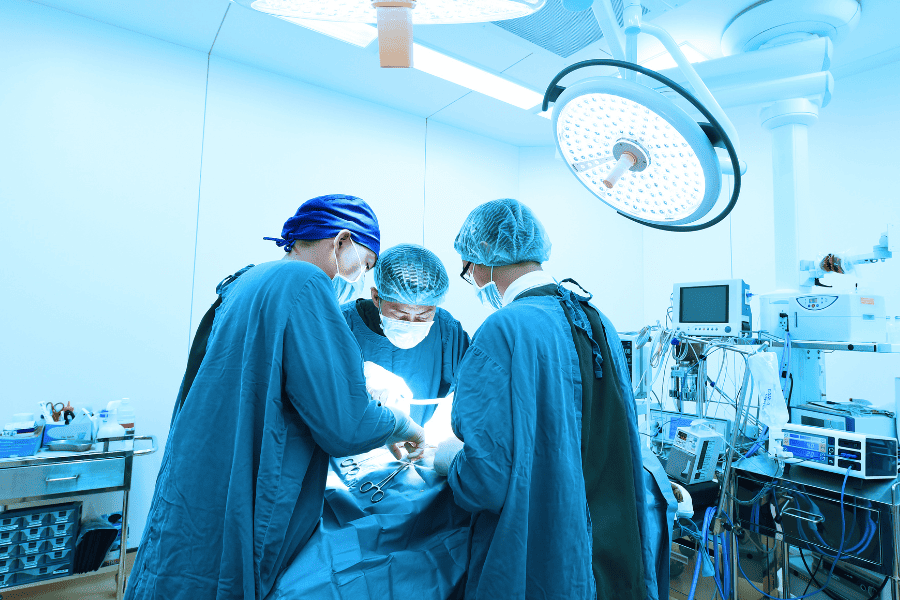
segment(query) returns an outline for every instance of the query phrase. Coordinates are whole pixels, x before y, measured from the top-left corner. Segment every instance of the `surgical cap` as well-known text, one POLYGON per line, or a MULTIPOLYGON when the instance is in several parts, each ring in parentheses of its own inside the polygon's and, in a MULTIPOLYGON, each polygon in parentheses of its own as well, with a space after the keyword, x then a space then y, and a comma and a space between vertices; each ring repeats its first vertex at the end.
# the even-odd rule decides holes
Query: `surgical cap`
POLYGON ((303 203, 294 215, 284 223, 281 238, 264 237, 263 240, 271 240, 288 253, 296 240, 316 240, 332 238, 345 229, 351 232, 353 240, 372 250, 378 256, 380 252, 380 231, 377 218, 371 207, 362 199, 354 196, 338 194, 315 197, 303 203))
POLYGON ((532 261, 542 263, 550 259, 551 243, 542 225, 528 207, 514 199, 500 199, 481 204, 470 213, 463 224, 455 240, 454 247, 463 260, 487 266, 502 266, 532 261))
POLYGON ((445 268, 440 259, 432 252, 424 247, 412 244, 400 244, 384 251, 374 269, 374 280, 380 298, 389 302, 423 306, 435 306, 442 303, 449 287, 449 279, 445 268))

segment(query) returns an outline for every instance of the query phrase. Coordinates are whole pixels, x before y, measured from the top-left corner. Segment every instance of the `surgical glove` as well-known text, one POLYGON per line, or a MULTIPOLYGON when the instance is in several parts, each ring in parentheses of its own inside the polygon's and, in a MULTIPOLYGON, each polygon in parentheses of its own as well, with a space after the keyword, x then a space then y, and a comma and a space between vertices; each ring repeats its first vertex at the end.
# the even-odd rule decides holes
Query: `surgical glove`
POLYGON ((367 361, 364 364, 364 374, 366 381, 366 388, 371 397, 383 405, 391 407, 399 405, 404 399, 409 400, 413 395, 403 379, 373 362, 367 361))
POLYGON ((464 448, 464 443, 454 436, 445 440, 438 445, 434 460, 434 469, 437 474, 443 476, 447 476, 451 464, 456 456, 464 448))
POLYGON ((416 460, 422 457, 425 447, 425 430, 399 409, 389 406, 395 417, 396 422, 394 431, 388 438, 385 444, 397 460, 403 459, 402 451, 404 447, 407 451, 409 460, 416 460))

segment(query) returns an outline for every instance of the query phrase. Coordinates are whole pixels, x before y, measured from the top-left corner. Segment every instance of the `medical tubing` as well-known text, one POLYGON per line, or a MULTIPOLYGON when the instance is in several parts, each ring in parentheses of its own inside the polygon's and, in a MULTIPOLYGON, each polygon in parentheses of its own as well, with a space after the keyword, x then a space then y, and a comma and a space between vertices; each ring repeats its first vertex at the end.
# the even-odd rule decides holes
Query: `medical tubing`
MULTIPOLYGON (((705 552, 705 545, 706 537, 710 522, 710 514, 708 509, 704 516, 704 521, 700 537, 698 540, 698 554, 701 552, 705 552)), ((697 585, 702 561, 698 559, 695 563, 694 573, 687 600, 694 600, 697 585)))
MULTIPOLYGON (((838 551, 833 560, 832 564, 827 577, 822 587, 809 593, 794 597, 795 600, 801 600, 821 592, 827 588, 830 582, 837 563, 844 552, 844 535, 845 521, 844 508, 845 488, 851 469, 849 466, 845 473, 841 489, 840 502, 841 521, 842 525, 840 542, 838 551)), ((752 581, 748 578, 743 570, 742 564, 740 560, 740 554, 738 548, 738 558, 737 563, 741 573, 747 582, 759 593, 768 598, 775 600, 781 600, 780 598, 772 596, 764 592, 755 586, 752 581)), ((819 552, 827 557, 832 558, 823 552, 819 552)))
POLYGON ((722 126, 707 108, 689 92, 674 81, 654 71, 626 61, 603 59, 591 59, 576 63, 565 68, 553 78, 545 92, 542 104, 542 111, 546 112, 548 108, 551 94, 557 86, 558 82, 571 72, 582 68, 596 66, 608 66, 635 71, 662 83, 682 96, 702 114, 721 138, 728 152, 732 165, 734 181, 732 195, 728 204, 719 215, 708 221, 698 225, 682 226, 675 226, 663 225, 639 219, 618 211, 625 218, 649 227, 665 231, 682 232, 690 232, 703 230, 724 220, 732 211, 736 205, 741 187, 740 165, 734 145, 722 126))

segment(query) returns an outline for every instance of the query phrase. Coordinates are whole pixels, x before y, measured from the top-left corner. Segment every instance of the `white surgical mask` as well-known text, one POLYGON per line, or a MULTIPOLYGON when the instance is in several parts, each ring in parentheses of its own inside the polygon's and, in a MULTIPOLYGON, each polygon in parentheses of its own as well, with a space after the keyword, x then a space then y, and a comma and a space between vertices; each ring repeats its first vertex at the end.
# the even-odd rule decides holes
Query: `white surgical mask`
POLYGON ((392 344, 401 349, 409 349, 414 347, 427 337, 433 324, 433 321, 423 322, 413 322, 386 317, 381 315, 381 324, 385 335, 392 344))
POLYGON ((364 286, 364 280, 365 268, 355 244, 350 240, 356 253, 360 269, 359 273, 355 279, 351 281, 340 273, 340 264, 334 250, 334 255, 337 268, 337 273, 332 279, 332 283, 335 295, 339 304, 343 304, 360 295, 364 286))
POLYGON ((502 306, 502 297, 497 286, 492 277, 493 267, 491 267, 491 281, 483 286, 479 287, 475 284, 474 286, 477 296, 483 305, 489 305, 498 311, 502 306))

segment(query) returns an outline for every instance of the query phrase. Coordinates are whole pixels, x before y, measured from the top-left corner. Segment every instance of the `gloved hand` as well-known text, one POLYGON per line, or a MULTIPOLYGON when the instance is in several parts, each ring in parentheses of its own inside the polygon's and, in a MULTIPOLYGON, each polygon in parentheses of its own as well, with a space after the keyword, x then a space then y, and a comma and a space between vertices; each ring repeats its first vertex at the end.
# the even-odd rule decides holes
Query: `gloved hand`
POLYGON ((422 457, 425 449, 425 433, 423 428, 417 424, 407 415, 397 408, 389 407, 394 414, 396 421, 394 432, 388 438, 385 445, 398 460, 403 458, 402 449, 406 448, 408 460, 415 461, 422 457))
POLYGON ((397 406, 404 400, 412 399, 413 394, 402 378, 372 362, 368 361, 363 363, 367 390, 373 399, 388 407, 397 406))
POLYGON ((451 464, 456 455, 464 448, 464 443, 454 436, 445 440, 438 445, 434 460, 434 469, 437 474, 443 476, 447 476, 451 464))

